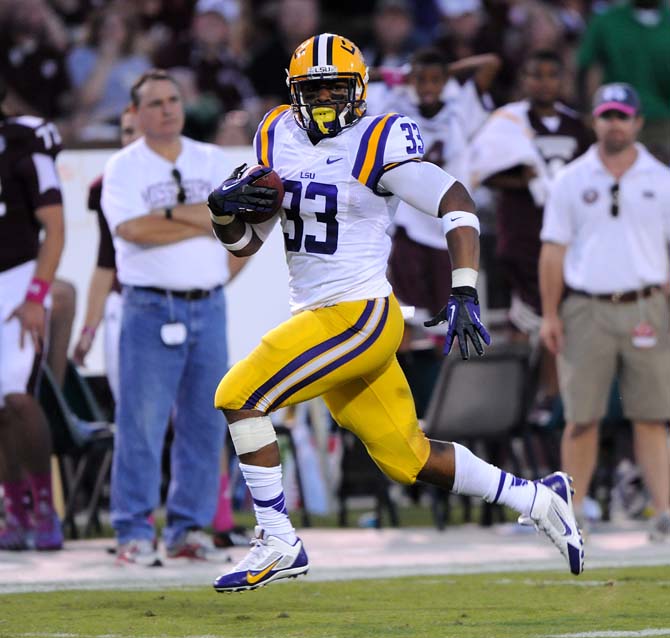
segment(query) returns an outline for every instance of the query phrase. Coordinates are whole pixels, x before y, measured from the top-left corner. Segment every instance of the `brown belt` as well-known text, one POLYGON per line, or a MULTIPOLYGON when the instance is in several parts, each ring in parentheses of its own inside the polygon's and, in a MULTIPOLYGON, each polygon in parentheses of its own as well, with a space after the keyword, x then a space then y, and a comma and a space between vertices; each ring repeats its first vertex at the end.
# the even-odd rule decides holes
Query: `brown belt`
POLYGON ((570 288, 566 288, 567 294, 570 294, 589 297, 589 298, 616 303, 627 303, 635 301, 640 298, 646 298, 650 296, 655 292, 661 289, 659 285, 650 285, 638 290, 632 291, 598 294, 594 294, 583 291, 570 288))

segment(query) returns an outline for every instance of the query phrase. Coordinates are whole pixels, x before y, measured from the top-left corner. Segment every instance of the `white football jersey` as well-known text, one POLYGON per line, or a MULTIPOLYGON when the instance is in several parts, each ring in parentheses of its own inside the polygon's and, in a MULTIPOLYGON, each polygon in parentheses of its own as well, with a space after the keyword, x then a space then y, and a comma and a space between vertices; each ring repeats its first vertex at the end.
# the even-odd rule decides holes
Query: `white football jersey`
MULTIPOLYGON (((409 118, 393 113, 363 118, 355 125, 333 138, 324 138, 315 145, 295 122, 289 106, 283 105, 269 112, 260 124, 254 140, 258 161, 273 168, 282 178, 285 190, 283 210, 279 216, 283 231, 289 275, 290 305, 292 312, 326 306, 341 302, 389 296, 392 290, 385 275, 391 242, 387 232, 400 198, 378 190, 378 181, 385 171, 407 161, 420 161, 424 151, 424 144, 417 124, 409 118)), ((258 227, 260 236, 266 236, 273 221, 258 227)))

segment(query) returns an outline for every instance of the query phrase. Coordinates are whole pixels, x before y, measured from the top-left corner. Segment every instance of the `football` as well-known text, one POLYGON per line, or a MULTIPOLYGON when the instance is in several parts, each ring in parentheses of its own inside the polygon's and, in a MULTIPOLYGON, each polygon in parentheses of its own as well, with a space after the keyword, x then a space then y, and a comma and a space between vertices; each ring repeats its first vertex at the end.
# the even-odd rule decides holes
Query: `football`
MULTIPOLYGON (((258 186, 277 189, 277 193, 272 211, 270 212, 247 211, 242 214, 242 218, 247 222, 252 224, 265 222, 275 216, 281 208, 284 196, 284 189, 282 181, 279 175, 273 169, 270 172, 253 181, 252 184, 258 186)), ((263 167, 257 164, 246 169, 242 175, 245 176, 263 167)))

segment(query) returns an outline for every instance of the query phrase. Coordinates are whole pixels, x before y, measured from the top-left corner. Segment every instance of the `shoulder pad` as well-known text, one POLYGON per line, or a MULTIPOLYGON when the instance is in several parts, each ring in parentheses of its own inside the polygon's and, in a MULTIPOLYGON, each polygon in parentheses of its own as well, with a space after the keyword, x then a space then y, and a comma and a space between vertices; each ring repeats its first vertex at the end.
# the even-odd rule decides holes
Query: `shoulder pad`
POLYGON ((280 105, 269 111, 260 123, 254 138, 254 146, 258 162, 263 165, 269 167, 273 167, 273 156, 275 132, 276 127, 282 117, 291 107, 288 105, 280 105))
POLYGON ((55 158, 62 149, 62 139, 55 124, 33 116, 20 116, 7 119, 3 128, 7 143, 14 151, 23 156, 34 153, 43 153, 55 158))
POLYGON ((418 125, 411 118, 395 113, 390 113, 372 118, 361 138, 358 151, 352 172, 352 176, 365 185, 374 190, 379 179, 385 170, 404 162, 418 160, 423 156, 424 146, 418 125))

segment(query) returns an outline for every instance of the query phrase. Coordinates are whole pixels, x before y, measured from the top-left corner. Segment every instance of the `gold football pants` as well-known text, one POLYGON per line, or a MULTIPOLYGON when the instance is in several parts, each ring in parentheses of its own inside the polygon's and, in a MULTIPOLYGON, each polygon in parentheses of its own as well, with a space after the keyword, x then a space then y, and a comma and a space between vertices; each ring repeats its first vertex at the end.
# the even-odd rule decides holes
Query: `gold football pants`
POLYGON ((395 297, 349 302, 299 313, 265 335, 259 345, 245 358, 232 367, 220 383, 216 391, 215 406, 221 409, 255 409, 267 414, 279 408, 322 396, 338 425, 351 431, 363 442, 374 461, 390 478, 403 483, 413 483, 429 456, 429 443, 419 427, 410 388, 394 354, 402 338, 403 321, 400 309, 395 297))

